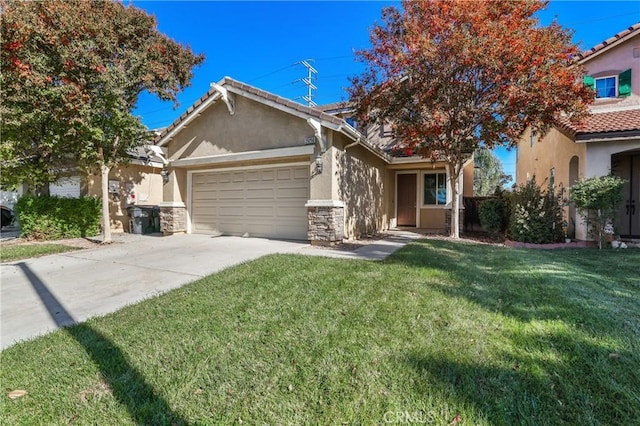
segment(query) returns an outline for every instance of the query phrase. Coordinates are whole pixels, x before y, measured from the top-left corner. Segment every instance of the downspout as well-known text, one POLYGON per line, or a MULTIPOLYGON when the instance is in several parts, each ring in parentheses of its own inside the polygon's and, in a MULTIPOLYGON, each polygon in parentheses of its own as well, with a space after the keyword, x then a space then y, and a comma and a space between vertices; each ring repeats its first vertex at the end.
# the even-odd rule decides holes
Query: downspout
POLYGON ((306 121, 309 126, 313 129, 315 138, 317 142, 320 153, 326 152, 326 146, 324 138, 322 136, 322 127, 321 123, 317 120, 309 117, 306 121))
POLYGON ((361 139, 359 135, 355 134, 354 133, 349 127, 346 127, 342 125, 340 125, 338 129, 338 132, 344 132, 344 133, 348 132, 352 134, 355 138, 355 142, 353 142, 345 146, 343 149, 346 150, 357 145, 361 143, 361 139))

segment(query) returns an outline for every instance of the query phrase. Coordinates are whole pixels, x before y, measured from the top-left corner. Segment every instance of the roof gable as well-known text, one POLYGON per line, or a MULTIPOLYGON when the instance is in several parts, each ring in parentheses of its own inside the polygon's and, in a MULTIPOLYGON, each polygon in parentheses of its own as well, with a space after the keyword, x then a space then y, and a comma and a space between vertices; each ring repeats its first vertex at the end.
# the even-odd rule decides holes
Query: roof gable
POLYGON ((236 95, 241 96, 304 119, 312 118, 318 120, 322 125, 337 131, 341 131, 354 140, 361 136, 353 129, 344 129, 349 126, 344 120, 314 108, 309 107, 235 80, 229 77, 225 77, 217 84, 212 84, 211 89, 191 106, 170 125, 163 129, 153 142, 160 146, 164 145, 187 124, 224 96, 219 92, 221 88, 236 95))
POLYGON ((583 64, 616 46, 639 35, 640 35, 640 22, 639 22, 622 31, 621 31, 608 39, 585 51, 578 55, 577 59, 579 63, 583 64))

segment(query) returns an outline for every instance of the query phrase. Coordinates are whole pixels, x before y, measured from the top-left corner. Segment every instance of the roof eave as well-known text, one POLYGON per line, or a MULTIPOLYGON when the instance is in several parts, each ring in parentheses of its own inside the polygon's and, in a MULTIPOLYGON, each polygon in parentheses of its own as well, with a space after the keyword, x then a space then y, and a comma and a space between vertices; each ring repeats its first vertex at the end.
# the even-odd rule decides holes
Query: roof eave
POLYGON ((601 132, 587 133, 577 133, 575 137, 575 142, 578 143, 605 142, 609 142, 614 140, 619 141, 624 141, 638 139, 640 138, 640 129, 634 129, 636 130, 620 131, 601 132))
MULTIPOLYGON (((607 43, 609 39, 602 42, 588 50, 584 52, 579 55, 580 59, 577 61, 581 65, 623 43, 640 34, 640 23, 637 23, 628 28, 629 32, 625 35, 621 36, 610 43, 607 43), (604 46, 594 51, 595 48, 600 45, 604 45, 604 46)), ((617 33, 613 38, 617 37, 620 33, 617 33)))
POLYGON ((176 127, 169 126, 170 130, 164 135, 159 138, 154 144, 161 147, 165 145, 178 133, 192 121, 203 113, 211 105, 221 98, 221 94, 217 91, 212 93, 210 90, 208 97, 199 105, 190 112, 187 112, 186 116, 176 123, 174 123, 176 127))

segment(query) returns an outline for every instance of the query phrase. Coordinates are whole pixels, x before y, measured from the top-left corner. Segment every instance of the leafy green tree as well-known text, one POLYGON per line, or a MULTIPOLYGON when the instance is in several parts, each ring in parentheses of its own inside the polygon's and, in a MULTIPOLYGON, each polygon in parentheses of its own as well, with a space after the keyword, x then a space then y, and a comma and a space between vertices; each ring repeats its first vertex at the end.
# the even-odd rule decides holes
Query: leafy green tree
POLYGON ((570 189, 570 198, 575 204, 580 213, 587 224, 593 227, 598 240, 598 245, 601 250, 605 228, 609 224, 613 225, 619 207, 623 199, 623 189, 626 181, 614 175, 608 175, 583 179, 574 184, 570 189))
POLYGON ((593 91, 582 84, 583 69, 572 61, 580 51, 571 41, 571 33, 555 23, 542 27, 534 15, 548 3, 536 0, 508 1, 425 0, 415 1, 402 1, 401 9, 391 7, 383 10, 382 22, 374 25, 370 34, 371 48, 357 52, 367 68, 361 75, 352 79, 352 86, 349 90, 359 121, 365 125, 372 122, 393 123, 395 136, 403 145, 404 150, 447 163, 452 191, 452 237, 459 238, 459 201, 457 185, 464 163, 482 143, 489 148, 502 145, 514 145, 527 127, 533 126, 543 133, 559 121, 562 112, 568 120, 577 122, 588 114, 587 104, 593 101, 593 91))
POLYGON ((484 147, 477 149, 474 154, 474 178, 473 182, 474 188, 474 195, 479 196, 489 196, 495 194, 497 189, 501 189, 506 184, 512 180, 511 176, 504 173, 501 161, 494 152, 484 147))
POLYGON ((33 1, 1 0, 1 82, 3 136, 0 148, 3 170, 1 183, 8 187, 23 182, 33 185, 45 184, 54 180, 69 167, 79 167, 89 172, 100 172, 102 179, 102 207, 104 242, 110 241, 108 202, 108 176, 110 169, 125 162, 130 149, 144 142, 145 127, 132 113, 139 95, 144 91, 157 95, 161 99, 177 103, 177 94, 191 81, 193 68, 205 59, 159 32, 154 18, 138 8, 115 1, 85 0, 71 2, 59 1, 33 1))

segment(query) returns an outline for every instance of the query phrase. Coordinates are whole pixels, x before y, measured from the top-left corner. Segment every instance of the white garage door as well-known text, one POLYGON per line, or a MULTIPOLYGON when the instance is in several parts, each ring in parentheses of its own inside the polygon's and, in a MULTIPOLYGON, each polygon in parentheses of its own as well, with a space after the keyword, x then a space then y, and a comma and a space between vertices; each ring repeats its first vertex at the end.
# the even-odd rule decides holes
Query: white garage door
POLYGON ((192 173, 192 201, 191 205, 192 233, 211 233, 218 232, 229 235, 242 235, 248 232, 248 236, 307 240, 307 213, 305 204, 309 198, 309 166, 302 165, 242 170, 233 170, 192 173))

